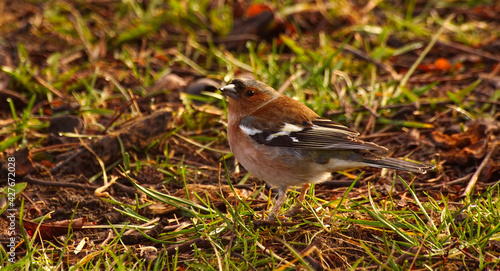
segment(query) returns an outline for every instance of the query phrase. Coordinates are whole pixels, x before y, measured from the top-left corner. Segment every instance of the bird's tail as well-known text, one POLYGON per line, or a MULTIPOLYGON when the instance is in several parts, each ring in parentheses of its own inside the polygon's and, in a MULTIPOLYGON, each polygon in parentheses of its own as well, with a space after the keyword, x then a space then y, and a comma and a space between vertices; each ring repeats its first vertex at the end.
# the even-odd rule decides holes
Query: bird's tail
POLYGON ((427 164, 423 164, 414 162, 407 161, 400 159, 393 158, 387 157, 381 157, 380 159, 374 160, 371 159, 365 162, 370 166, 380 168, 386 168, 399 170, 411 172, 424 174, 427 170, 431 170, 435 168, 435 166, 427 164))

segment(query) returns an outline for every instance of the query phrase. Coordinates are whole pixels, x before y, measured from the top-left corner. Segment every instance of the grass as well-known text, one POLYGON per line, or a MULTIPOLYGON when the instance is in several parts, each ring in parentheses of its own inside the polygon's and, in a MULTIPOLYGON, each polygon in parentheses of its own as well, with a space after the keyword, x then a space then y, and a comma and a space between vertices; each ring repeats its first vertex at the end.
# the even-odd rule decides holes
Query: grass
MULTIPOLYGON (((25 147, 37 168, 49 171, 60 153, 47 151, 48 129, 52 117, 70 115, 80 117, 86 125, 83 134, 63 134, 84 139, 88 137, 100 138, 120 129, 131 120, 163 108, 172 109, 174 129, 142 148, 126 149, 121 142, 120 161, 101 166, 102 170, 83 180, 103 185, 102 179, 116 180, 123 185, 133 185, 135 196, 108 190, 109 196, 100 198, 103 209, 78 206, 66 220, 89 215, 96 224, 84 230, 68 228, 66 237, 41 242, 17 228, 23 242, 19 244, 15 265, 2 264, 5 270, 34 269, 103 270, 317 270, 321 268, 342 270, 450 270, 459 269, 494 270, 499 268, 500 206, 498 184, 477 186, 477 192, 460 198, 446 182, 457 180, 470 173, 475 165, 459 166, 444 162, 445 151, 426 141, 413 148, 411 133, 427 135, 455 125, 465 129, 470 120, 483 120, 498 117, 499 90, 492 87, 485 73, 494 69, 492 62, 463 60, 438 42, 446 40, 477 48, 488 45, 481 41, 498 40, 497 22, 463 10, 472 5, 479 11, 487 2, 430 2, 424 6, 416 1, 367 3, 364 7, 345 0, 344 4, 274 2, 276 16, 290 23, 295 30, 261 42, 245 41, 236 52, 225 50, 220 40, 230 33, 238 18, 229 4, 205 0, 181 2, 153 0, 146 2, 126 1, 97 4, 84 1, 25 2, 34 12, 28 19, 21 16, 0 33, 11 39, 10 44, 0 38, 1 49, 9 51, 15 58, 0 67, 2 78, 9 78, 9 87, 25 99, 21 107, 15 96, 10 97, 2 114, 0 133, 0 158, 4 160, 25 147), (180 81, 188 85, 199 76, 226 82, 237 76, 250 74, 314 109, 318 113, 389 144, 395 156, 411 156, 437 165, 437 170, 424 176, 398 175, 392 171, 340 172, 333 180, 354 181, 351 186, 333 189, 319 185, 313 186, 307 198, 306 211, 281 224, 263 224, 261 218, 273 203, 263 186, 253 186, 255 178, 238 173, 228 149, 225 129, 227 104, 219 92, 181 93, 170 83, 153 92, 155 84, 172 74, 182 75, 180 81), (464 64, 462 70, 425 72, 420 65, 434 62, 439 56, 464 64), (30 27, 27 35, 21 35, 17 21, 26 21, 30 27), (106 212, 120 215, 120 221, 99 220, 106 212), (440 189, 426 189, 432 184, 442 182, 440 189), (467 77, 469 71, 483 78, 467 77), (159 233, 154 231, 155 225, 163 225, 159 233), (141 242, 129 242, 132 234, 141 242)), ((20 219, 39 220, 55 209, 54 205, 39 208, 35 203, 25 201, 30 210, 43 210, 39 216, 25 211, 18 198, 20 219)), ((33 195, 36 185, 23 186, 24 180, 17 178, 16 195, 33 195)), ((6 264, 10 258, 4 246, 0 251, 0 260, 6 264)), ((293 206, 295 193, 290 191, 284 210, 293 206)), ((5 188, 0 197, 9 199, 5 188)), ((496 164, 490 164, 493 178, 496 164)), ((68 190, 79 196, 79 190, 68 190)), ((13 10, 6 10, 15 18, 13 10)))

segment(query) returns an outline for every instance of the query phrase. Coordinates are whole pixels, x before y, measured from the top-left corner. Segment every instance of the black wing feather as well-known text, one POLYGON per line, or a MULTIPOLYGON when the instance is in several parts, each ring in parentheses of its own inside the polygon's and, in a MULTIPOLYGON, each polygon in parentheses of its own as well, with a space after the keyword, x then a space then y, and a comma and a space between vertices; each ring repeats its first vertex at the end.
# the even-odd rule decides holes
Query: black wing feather
POLYGON ((387 151, 387 149, 374 143, 364 142, 358 138, 359 133, 342 125, 327 119, 317 119, 310 122, 296 123, 290 123, 293 127, 298 129, 293 131, 283 132, 284 124, 277 126, 271 126, 273 123, 254 116, 250 116, 243 119, 239 124, 254 131, 249 136, 258 143, 270 146, 302 148, 312 150, 347 150, 345 149, 360 150, 387 151))

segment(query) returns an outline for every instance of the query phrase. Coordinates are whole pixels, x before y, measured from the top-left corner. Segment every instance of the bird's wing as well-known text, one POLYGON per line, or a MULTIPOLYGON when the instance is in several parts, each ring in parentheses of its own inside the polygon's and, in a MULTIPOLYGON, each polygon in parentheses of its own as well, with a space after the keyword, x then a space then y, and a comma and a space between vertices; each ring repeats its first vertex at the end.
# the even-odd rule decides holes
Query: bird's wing
POLYGON ((298 121, 294 118, 282 117, 280 121, 273 121, 273 119, 269 119, 254 115, 243 118, 238 127, 246 134, 258 143, 271 146, 300 148, 314 150, 362 150, 387 151, 387 149, 374 143, 364 142, 358 138, 359 133, 342 125, 327 119, 318 118, 308 121, 306 120, 298 121))

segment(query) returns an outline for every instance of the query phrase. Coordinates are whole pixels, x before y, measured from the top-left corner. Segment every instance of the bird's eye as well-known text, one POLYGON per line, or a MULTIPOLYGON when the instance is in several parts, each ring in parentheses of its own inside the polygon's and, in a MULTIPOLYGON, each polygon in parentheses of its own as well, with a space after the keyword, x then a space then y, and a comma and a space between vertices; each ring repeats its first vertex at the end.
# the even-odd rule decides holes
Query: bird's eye
POLYGON ((255 92, 253 90, 249 90, 245 92, 245 96, 250 97, 254 96, 255 92))

